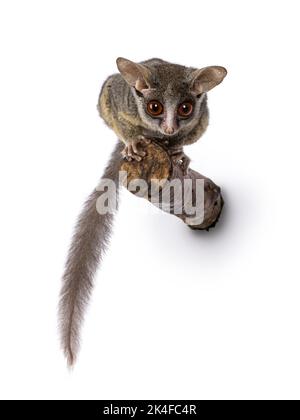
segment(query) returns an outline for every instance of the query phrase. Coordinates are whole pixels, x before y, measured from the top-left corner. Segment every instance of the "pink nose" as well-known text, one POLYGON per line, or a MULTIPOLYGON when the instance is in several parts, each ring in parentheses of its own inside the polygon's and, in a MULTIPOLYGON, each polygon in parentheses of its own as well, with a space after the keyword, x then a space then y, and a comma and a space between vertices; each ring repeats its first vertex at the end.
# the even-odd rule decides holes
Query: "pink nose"
POLYGON ((166 129, 164 130, 166 134, 170 134, 170 135, 174 133, 174 131, 175 131, 173 127, 166 127, 168 128, 164 128, 166 129))

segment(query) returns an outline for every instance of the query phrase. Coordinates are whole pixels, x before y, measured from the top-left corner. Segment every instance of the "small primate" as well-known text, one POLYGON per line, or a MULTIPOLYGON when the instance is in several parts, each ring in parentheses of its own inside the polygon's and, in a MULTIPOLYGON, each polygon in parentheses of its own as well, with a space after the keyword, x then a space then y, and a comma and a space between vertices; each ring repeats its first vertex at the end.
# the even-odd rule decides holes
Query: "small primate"
POLYGON ((116 74, 108 78, 104 84, 99 98, 98 109, 102 118, 124 144, 123 157, 129 160, 134 159, 139 161, 146 154, 142 146, 153 140, 164 143, 168 149, 175 162, 180 161, 186 171, 190 161, 183 151, 183 146, 196 142, 206 130, 208 122, 207 92, 217 85, 222 82, 227 73, 224 67, 214 66, 196 69, 169 63, 160 59, 151 59, 138 64, 123 58, 117 58, 117 64, 120 74, 116 74))
MULTIPOLYGON (((180 163, 185 173, 188 169, 190 160, 183 151, 183 146, 196 142, 204 133, 208 125, 209 114, 207 104, 207 92, 222 82, 227 73, 225 67, 213 66, 198 69, 170 63, 156 58, 139 63, 133 62, 124 58, 117 58, 118 73, 111 76, 105 81, 99 97, 98 108, 100 115, 109 127, 113 129, 119 140, 102 178, 110 178, 118 187, 118 174, 122 159, 140 161, 146 154, 146 145, 153 141, 163 145, 168 151, 174 163, 180 163)), ((79 331, 85 308, 92 289, 94 274, 106 248, 111 231, 113 215, 109 213, 101 215, 97 212, 96 203, 100 193, 95 189, 87 201, 77 223, 64 272, 60 303, 60 325, 62 346, 70 366, 74 363, 79 345, 79 331)))

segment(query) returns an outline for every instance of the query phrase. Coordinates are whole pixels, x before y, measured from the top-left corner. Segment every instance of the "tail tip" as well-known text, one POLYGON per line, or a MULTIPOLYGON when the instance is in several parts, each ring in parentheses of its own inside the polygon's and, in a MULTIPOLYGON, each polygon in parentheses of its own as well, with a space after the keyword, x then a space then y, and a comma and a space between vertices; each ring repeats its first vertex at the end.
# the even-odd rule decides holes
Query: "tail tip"
POLYGON ((76 361, 76 357, 72 350, 70 348, 66 348, 68 349, 65 349, 65 353, 67 364, 68 369, 71 370, 73 369, 76 361))

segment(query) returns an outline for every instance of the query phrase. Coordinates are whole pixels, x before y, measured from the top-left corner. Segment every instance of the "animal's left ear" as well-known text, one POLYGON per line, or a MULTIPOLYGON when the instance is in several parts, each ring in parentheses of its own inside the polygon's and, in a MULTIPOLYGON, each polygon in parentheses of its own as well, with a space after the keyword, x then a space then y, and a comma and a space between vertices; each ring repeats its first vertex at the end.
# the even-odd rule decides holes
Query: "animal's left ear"
POLYGON ((191 90, 197 95, 201 94, 210 90, 216 86, 221 83, 227 74, 227 70, 223 67, 219 66, 211 66, 196 70, 192 73, 191 78, 191 90))

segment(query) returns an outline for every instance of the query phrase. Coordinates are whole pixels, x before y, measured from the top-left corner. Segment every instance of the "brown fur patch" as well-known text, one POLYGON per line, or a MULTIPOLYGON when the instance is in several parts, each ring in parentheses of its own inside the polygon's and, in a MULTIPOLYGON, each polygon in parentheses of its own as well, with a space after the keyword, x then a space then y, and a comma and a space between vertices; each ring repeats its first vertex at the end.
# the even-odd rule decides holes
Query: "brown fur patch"
POLYGON ((147 128, 145 124, 143 124, 143 123, 138 115, 131 115, 128 113, 123 112, 119 111, 118 114, 118 119, 122 122, 129 124, 135 127, 140 126, 146 128, 147 128))
POLYGON ((111 128, 112 125, 112 114, 111 110, 110 97, 111 93, 110 92, 111 85, 110 84, 110 77, 105 83, 102 89, 99 97, 98 106, 98 110, 100 115, 104 120, 111 128))
POLYGON ((131 162, 125 161, 122 163, 120 170, 127 172, 128 182, 137 179, 143 179, 150 184, 151 179, 156 179, 161 180, 168 179, 170 175, 172 165, 169 157, 167 153, 163 148, 159 146, 154 143, 150 143, 145 150, 146 150, 147 154, 140 162, 134 161, 131 162))

